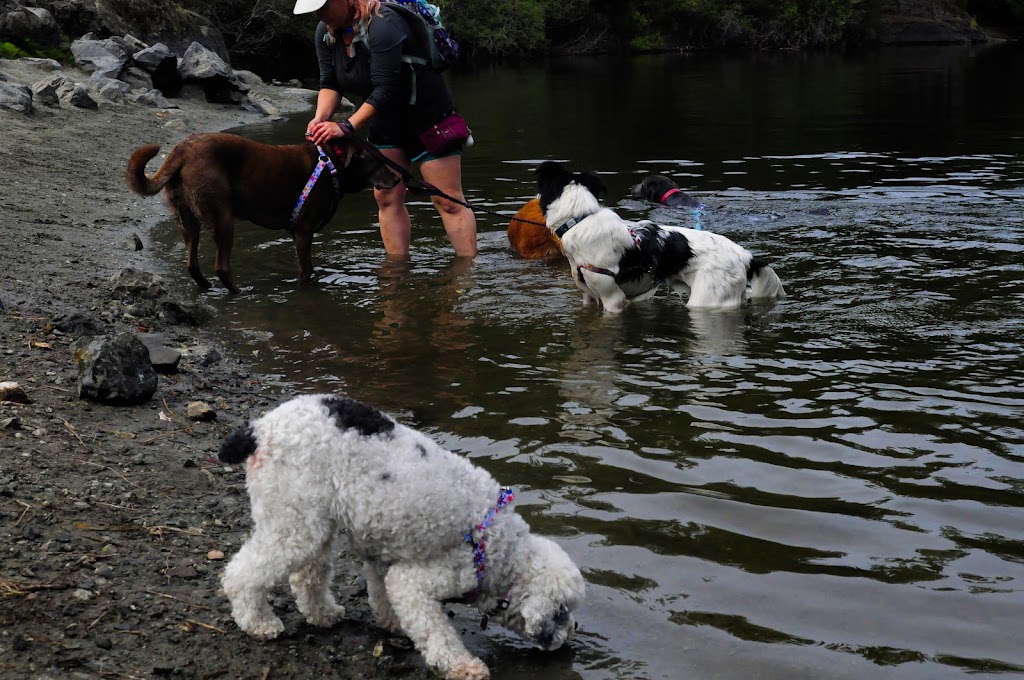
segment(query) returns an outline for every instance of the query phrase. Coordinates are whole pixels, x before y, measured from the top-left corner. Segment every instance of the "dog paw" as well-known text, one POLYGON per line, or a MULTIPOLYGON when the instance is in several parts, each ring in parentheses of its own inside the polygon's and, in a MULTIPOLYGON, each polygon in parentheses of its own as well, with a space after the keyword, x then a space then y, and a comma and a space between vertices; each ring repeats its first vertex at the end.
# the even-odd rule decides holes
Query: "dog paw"
POLYGON ((485 664, 479 659, 474 659, 466 663, 457 665, 450 669, 446 675, 446 680, 488 680, 490 677, 489 670, 485 664))
POLYGON ((283 622, 278 618, 275 617, 272 619, 263 620, 249 623, 248 625, 240 626, 245 632, 254 637, 263 640, 269 640, 277 638, 285 629, 283 622))
POLYGON ((319 627, 330 627, 336 624, 345 618, 346 612, 344 607, 335 603, 331 603, 321 608, 316 612, 306 617, 307 622, 312 625, 319 627))

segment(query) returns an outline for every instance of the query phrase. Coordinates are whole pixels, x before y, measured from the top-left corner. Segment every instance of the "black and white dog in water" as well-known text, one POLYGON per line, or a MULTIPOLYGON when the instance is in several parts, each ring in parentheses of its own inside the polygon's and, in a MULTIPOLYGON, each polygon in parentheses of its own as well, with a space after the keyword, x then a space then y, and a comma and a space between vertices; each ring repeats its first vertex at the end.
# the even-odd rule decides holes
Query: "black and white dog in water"
POLYGON ((641 198, 675 208, 698 208, 702 205, 700 201, 685 192, 671 179, 663 175, 651 175, 646 177, 639 183, 632 187, 631 194, 632 198, 641 198))
POLYGON ((632 222, 624 220, 611 210, 600 206, 593 188, 604 185, 599 178, 588 173, 573 174, 557 163, 548 161, 537 169, 540 201, 547 225, 560 239, 574 279, 588 303, 597 303, 609 313, 620 313, 629 302, 649 299, 663 282, 679 294, 689 293, 687 306, 693 308, 736 308, 744 303, 749 285, 751 297, 761 299, 785 298, 785 290, 775 271, 726 237, 705 231, 661 225, 648 221, 632 222))
POLYGON ((380 627, 407 634, 430 665, 452 680, 486 680, 488 667, 465 648, 441 603, 460 596, 476 605, 483 615, 516 632, 540 649, 555 650, 574 637, 574 612, 585 595, 583 575, 565 551, 553 540, 531 533, 529 525, 513 510, 514 493, 462 456, 447 451, 425 435, 358 401, 333 395, 304 395, 286 402, 232 434, 220 448, 220 461, 244 464, 255 530, 227 567, 221 581, 239 628, 260 639, 276 638, 285 628, 265 597, 275 583, 288 579, 300 612, 312 626, 332 626, 346 615, 330 591, 337 542, 344 533, 354 554, 363 559, 370 606, 380 627))

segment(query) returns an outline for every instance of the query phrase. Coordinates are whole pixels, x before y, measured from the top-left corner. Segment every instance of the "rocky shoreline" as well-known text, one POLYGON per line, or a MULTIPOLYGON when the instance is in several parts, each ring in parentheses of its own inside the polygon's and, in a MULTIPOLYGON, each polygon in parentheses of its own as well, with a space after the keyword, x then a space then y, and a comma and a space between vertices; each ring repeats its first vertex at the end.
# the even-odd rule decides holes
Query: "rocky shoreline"
MULTIPOLYGON (((275 591, 275 603, 287 627, 284 637, 268 644, 251 639, 236 628, 218 582, 225 562, 244 540, 250 526, 243 471, 220 464, 215 456, 223 435, 280 399, 275 385, 250 372, 232 348, 218 346, 201 325, 203 309, 195 289, 162 291, 114 284, 125 268, 160 274, 148 246, 151 229, 168 214, 161 201, 131 195, 123 179, 127 158, 141 144, 160 143, 166 150, 191 132, 214 131, 267 119, 265 112, 189 98, 172 101, 178 108, 157 108, 148 103, 100 101, 96 109, 59 104, 35 106, 30 114, 0 108, 0 217, 5 241, 0 253, 0 383, 16 382, 24 396, 12 392, 0 407, 0 677, 8 678, 256 678, 326 676, 342 678, 432 677, 408 642, 373 627, 356 564, 340 559, 336 591, 349 612, 345 621, 326 632, 304 624, 285 588, 275 591), (79 337, 132 333, 181 356, 162 369, 153 398, 139 406, 108 406, 80 399, 71 346, 79 337), (187 415, 193 401, 209 405, 205 415, 187 415)), ((315 93, 300 88, 255 84, 249 89, 284 114, 310 109, 315 93)), ((54 70, 45 60, 0 60, 2 81, 30 86, 54 70)), ((65 68, 62 75, 78 83, 89 74, 65 68)))

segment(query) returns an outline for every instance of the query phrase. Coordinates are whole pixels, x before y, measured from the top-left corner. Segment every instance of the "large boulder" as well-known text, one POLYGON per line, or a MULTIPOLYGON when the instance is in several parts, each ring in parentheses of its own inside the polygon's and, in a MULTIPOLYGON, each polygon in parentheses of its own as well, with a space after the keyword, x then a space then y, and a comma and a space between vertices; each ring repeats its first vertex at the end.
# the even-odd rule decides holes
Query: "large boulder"
POLYGON ((131 56, 129 49, 119 40, 109 38, 101 40, 84 37, 72 42, 71 51, 78 65, 88 71, 93 71, 109 78, 116 78, 127 64, 131 56))
POLYGON ((132 58, 137 65, 149 72, 154 72, 168 57, 174 57, 170 50, 164 43, 159 42, 137 51, 133 54, 132 58))
POLYGON ((171 0, 32 0, 33 4, 49 9, 67 36, 80 36, 90 32, 102 37, 131 35, 148 44, 163 42, 174 52, 181 55, 192 42, 199 42, 225 59, 229 59, 227 48, 222 35, 209 20, 189 10, 182 9, 181 4, 171 0))
POLYGON ((178 75, 185 84, 193 83, 201 87, 207 101, 214 103, 237 103, 243 99, 233 78, 233 70, 226 61, 222 59, 215 53, 197 42, 193 42, 187 49, 178 66, 178 75))
POLYGON ((232 70, 228 63, 212 51, 197 42, 193 42, 186 51, 178 67, 179 75, 186 81, 200 81, 210 78, 219 78, 230 79, 232 70))
POLYGON ((180 93, 182 86, 182 79, 178 72, 178 59, 164 43, 157 43, 142 50, 137 51, 132 58, 133 62, 150 76, 153 88, 160 90, 164 95, 174 97, 180 93))
POLYGON ((42 46, 55 46, 60 44, 61 34, 60 27, 51 12, 44 8, 38 7, 27 7, 15 1, 6 1, 0 0, 0 42, 8 41, 21 45, 31 43, 42 46))

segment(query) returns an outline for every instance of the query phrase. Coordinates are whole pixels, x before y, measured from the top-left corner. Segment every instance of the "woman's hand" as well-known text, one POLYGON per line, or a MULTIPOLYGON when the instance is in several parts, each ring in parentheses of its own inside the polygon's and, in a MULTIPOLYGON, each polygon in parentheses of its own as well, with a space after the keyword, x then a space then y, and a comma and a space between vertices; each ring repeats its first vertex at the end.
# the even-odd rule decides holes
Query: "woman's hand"
POLYGON ((315 116, 307 125, 305 135, 308 139, 311 136, 313 128, 317 125, 323 122, 328 119, 323 117, 315 116))
POLYGON ((338 123, 327 121, 319 122, 313 125, 307 131, 307 137, 314 143, 319 145, 323 144, 332 139, 337 139, 352 134, 354 130, 351 124, 346 119, 338 123))

